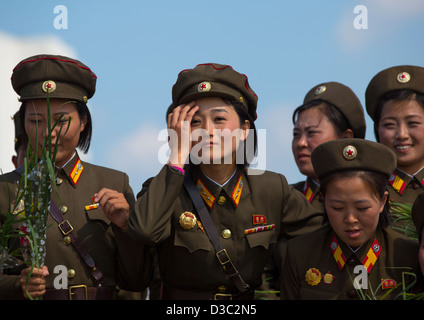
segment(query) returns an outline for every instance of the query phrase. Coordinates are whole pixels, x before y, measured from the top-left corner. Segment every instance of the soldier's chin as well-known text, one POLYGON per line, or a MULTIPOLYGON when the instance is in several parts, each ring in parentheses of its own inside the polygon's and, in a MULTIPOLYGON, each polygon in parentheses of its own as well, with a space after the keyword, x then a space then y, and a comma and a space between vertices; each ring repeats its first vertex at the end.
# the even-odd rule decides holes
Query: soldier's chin
POLYGON ((232 162, 232 155, 223 156, 220 154, 215 154, 207 152, 199 152, 199 155, 193 154, 190 155, 191 162, 196 165, 201 164, 231 164, 232 162))

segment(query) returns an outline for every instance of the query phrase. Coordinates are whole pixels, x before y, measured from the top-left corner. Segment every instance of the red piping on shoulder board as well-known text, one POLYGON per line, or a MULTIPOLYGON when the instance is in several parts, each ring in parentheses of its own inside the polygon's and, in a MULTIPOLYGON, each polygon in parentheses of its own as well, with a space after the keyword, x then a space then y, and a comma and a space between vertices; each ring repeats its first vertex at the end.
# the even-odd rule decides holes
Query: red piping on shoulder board
MULTIPOLYGON (((222 70, 228 67, 232 69, 233 69, 232 66, 228 65, 223 66, 225 67, 219 68, 214 65, 210 63, 206 63, 204 64, 199 64, 196 66, 206 66, 208 65, 212 66, 215 70, 222 70)), ((248 78, 245 74, 241 74, 246 78, 246 82, 245 84, 246 90, 252 94, 258 99, 258 96, 253 92, 249 89, 248 84, 248 78)), ((191 70, 192 69, 185 69, 179 72, 178 76, 183 72, 191 70)))
MULTIPOLYGON (((56 60, 64 62, 68 62, 76 64, 79 68, 84 69, 89 71, 93 77, 97 78, 97 76, 92 72, 90 68, 83 66, 79 65, 76 61, 66 60, 53 57, 43 57, 37 59, 25 61, 21 63, 14 68, 12 72, 13 72, 24 64, 24 63, 33 62, 40 60, 56 60)), ((13 74, 12 77, 10 78, 13 78, 13 74)))

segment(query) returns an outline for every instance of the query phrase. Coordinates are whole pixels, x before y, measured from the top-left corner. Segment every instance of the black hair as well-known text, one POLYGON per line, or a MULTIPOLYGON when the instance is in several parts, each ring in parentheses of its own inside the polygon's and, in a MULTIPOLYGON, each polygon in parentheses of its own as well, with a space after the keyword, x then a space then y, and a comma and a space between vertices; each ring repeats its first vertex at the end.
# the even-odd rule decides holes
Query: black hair
MULTIPOLYGON (((245 106, 239 102, 234 100, 229 102, 234 108, 239 118, 240 126, 244 126, 246 119, 250 124, 249 132, 249 136, 253 134, 254 141, 253 142, 253 154, 248 150, 248 146, 246 146, 246 143, 243 144, 244 150, 243 149, 244 155, 244 161, 241 167, 247 167, 252 163, 254 158, 257 154, 257 132, 256 127, 252 118, 248 112, 245 106)), ((244 141, 246 142, 248 138, 244 141)))
POLYGON ((375 111, 374 116, 374 132, 377 142, 379 142, 379 138, 378 129, 380 121, 381 114, 383 107, 387 102, 391 100, 398 101, 411 101, 415 100, 424 110, 424 94, 419 93, 415 91, 407 89, 401 89, 397 90, 393 90, 386 93, 378 100, 375 111))
POLYGON ((92 133, 92 123, 91 114, 86 103, 78 101, 76 104, 78 113, 79 114, 80 120, 86 120, 86 124, 83 131, 81 132, 79 141, 77 146, 83 153, 87 153, 89 149, 91 143, 92 133))
MULTIPOLYGON (((81 132, 77 147, 84 153, 88 152, 90 146, 92 134, 92 124, 91 115, 86 103, 79 101, 75 101, 75 103, 80 120, 86 120, 86 124, 83 131, 81 132)), ((25 122, 26 102, 24 101, 21 105, 19 111, 19 115, 22 120, 21 123, 21 132, 25 132, 25 122)))
POLYGON ((348 120, 346 118, 338 108, 332 104, 326 101, 319 99, 313 100, 302 105, 296 108, 293 113, 292 118, 293 125, 295 125, 298 120, 300 114, 304 111, 310 109, 314 107, 319 107, 319 108, 333 125, 338 136, 342 136, 342 135, 346 130, 351 129, 353 130, 349 124, 348 120))
MULTIPOLYGON (((385 192, 387 191, 388 177, 380 173, 367 171, 351 170, 353 171, 341 171, 332 173, 325 177, 320 180, 320 191, 324 198, 326 194, 327 188, 329 183, 336 178, 345 178, 358 177, 362 179, 367 186, 369 191, 381 201, 384 197, 385 192)), ((390 219, 389 213, 390 211, 390 206, 389 199, 388 196, 383 209, 379 217, 379 227, 385 228, 389 225, 390 219)), ((324 205, 324 213, 327 218, 327 213, 324 205)))

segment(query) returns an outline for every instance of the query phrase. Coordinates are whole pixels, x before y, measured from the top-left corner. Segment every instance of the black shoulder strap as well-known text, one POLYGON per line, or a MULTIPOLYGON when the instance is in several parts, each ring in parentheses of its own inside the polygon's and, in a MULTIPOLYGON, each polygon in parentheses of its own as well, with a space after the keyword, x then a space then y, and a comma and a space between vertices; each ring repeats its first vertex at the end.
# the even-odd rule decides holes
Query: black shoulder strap
POLYGON ((215 248, 217 258, 220 263, 225 274, 229 276, 233 281, 240 292, 245 293, 250 291, 250 287, 241 277, 231 260, 227 252, 223 247, 220 240, 217 230, 203 201, 191 178, 190 172, 186 169, 184 180, 184 185, 190 196, 197 211, 206 233, 215 248))
POLYGON ((102 284, 103 277, 102 272, 95 266, 95 262, 86 249, 82 246, 81 242, 77 238, 75 232, 73 232, 73 228, 69 221, 64 219, 60 210, 57 206, 54 201, 50 201, 50 213, 52 217, 58 224, 60 230, 64 236, 69 236, 73 245, 77 252, 88 267, 91 274, 98 284, 102 284))

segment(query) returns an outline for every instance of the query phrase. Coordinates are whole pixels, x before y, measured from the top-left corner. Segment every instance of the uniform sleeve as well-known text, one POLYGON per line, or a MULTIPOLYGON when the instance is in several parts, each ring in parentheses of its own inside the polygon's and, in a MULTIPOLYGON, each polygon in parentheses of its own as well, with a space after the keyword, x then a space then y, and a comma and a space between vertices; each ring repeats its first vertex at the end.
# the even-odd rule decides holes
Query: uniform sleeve
MULTIPOLYGON (((0 300, 13 299, 13 300, 24 299, 23 293, 20 284, 20 272, 23 267, 17 267, 15 268, 0 270, 0 300)), ((0 176, 0 213, 3 214, 0 218, 0 228, 4 220, 4 215, 10 208, 9 204, 11 200, 9 198, 9 194, 12 198, 12 195, 14 195, 16 186, 14 183, 15 181, 19 181, 20 177, 14 172, 0 176)))
POLYGON ((283 192, 283 199, 281 221, 281 231, 279 239, 273 254, 277 262, 277 266, 280 272, 286 258, 287 247, 289 240, 300 235, 307 234, 320 228, 326 224, 323 212, 311 205, 303 194, 297 190, 293 186, 289 186, 284 176, 280 174, 283 192))
MULTIPOLYGON (((118 251, 117 260, 118 269, 117 282, 121 289, 132 291, 141 291, 148 287, 153 275, 152 258, 150 248, 141 242, 130 238, 127 234, 118 227, 114 225, 112 225, 115 236, 118 251)), ((129 177, 124 173, 124 195, 130 207, 130 216, 134 209, 135 200, 133 192, 129 184, 129 177)))
POLYGON ((0 300, 19 300, 24 299, 24 296, 21 288, 20 281, 20 275, 14 275, 0 274, 0 300))
POLYGON ((291 186, 289 186, 284 176, 280 175, 283 186, 283 206, 281 232, 281 236, 286 239, 290 239, 297 236, 312 232, 320 228, 325 224, 324 215, 322 211, 312 206, 303 194, 291 186))
POLYGON ((151 245, 155 245, 165 240, 170 236, 171 230, 171 219, 175 202, 179 195, 181 189, 183 185, 184 175, 180 172, 167 165, 165 165, 157 176, 153 178, 148 186, 143 184, 144 192, 136 202, 134 212, 130 215, 129 222, 128 233, 132 238, 140 240, 151 245))
POLYGON ((295 300, 299 299, 299 292, 300 284, 298 283, 295 254, 294 253, 296 252, 293 248, 292 242, 290 240, 287 250, 287 256, 284 263, 282 272, 282 276, 280 277, 281 281, 280 298, 282 300, 295 300))

